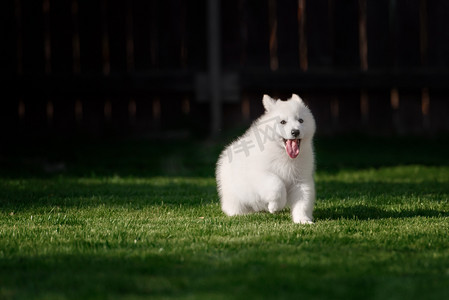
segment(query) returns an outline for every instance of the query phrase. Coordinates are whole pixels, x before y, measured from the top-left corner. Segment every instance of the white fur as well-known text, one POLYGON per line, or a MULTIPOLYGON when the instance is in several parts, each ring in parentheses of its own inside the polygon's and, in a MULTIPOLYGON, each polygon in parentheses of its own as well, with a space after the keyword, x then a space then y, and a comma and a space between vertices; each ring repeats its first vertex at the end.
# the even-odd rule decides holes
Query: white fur
POLYGON ((293 94, 288 101, 275 100, 265 94, 262 101, 266 111, 244 134, 224 149, 217 162, 216 175, 222 210, 229 216, 239 215, 261 211, 267 211, 274 213, 283 209, 287 206, 291 208, 293 222, 304 224, 313 223, 313 209, 315 200, 314 173, 314 156, 312 144, 312 140, 315 130, 315 121, 310 111, 299 96, 293 94), (299 155, 293 159, 287 154, 284 143, 284 139, 293 139, 291 130, 300 130, 299 137, 301 141, 299 155), (280 124, 283 119, 286 124, 280 124), (304 120, 301 124, 299 119, 304 120))

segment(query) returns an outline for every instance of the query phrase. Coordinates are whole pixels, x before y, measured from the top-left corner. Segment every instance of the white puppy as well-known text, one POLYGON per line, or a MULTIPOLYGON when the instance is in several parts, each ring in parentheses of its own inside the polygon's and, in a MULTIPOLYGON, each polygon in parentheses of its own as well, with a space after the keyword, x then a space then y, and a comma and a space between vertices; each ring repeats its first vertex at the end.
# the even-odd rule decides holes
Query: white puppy
POLYGON ((294 94, 286 101, 276 100, 264 94, 263 103, 266 111, 260 118, 255 121, 246 133, 224 149, 217 162, 216 175, 222 210, 229 216, 245 214, 260 211, 268 211, 272 213, 282 210, 286 205, 291 208, 294 223, 309 224, 313 223, 313 209, 315 200, 314 173, 314 156, 312 144, 312 140, 315 130, 315 121, 310 111, 298 95, 294 94))

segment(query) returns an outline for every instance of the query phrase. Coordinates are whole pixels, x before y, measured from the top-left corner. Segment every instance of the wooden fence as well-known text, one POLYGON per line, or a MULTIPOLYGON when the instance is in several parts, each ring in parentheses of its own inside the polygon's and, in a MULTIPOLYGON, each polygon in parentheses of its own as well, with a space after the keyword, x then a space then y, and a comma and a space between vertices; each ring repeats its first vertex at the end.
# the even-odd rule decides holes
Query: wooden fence
POLYGON ((197 132, 219 134, 220 130, 240 124, 247 124, 262 112, 261 98, 264 93, 285 98, 294 92, 301 95, 312 109, 321 133, 362 131, 383 134, 421 134, 449 132, 449 0, 262 0, 163 0, 4 0, 0 12, 3 32, 0 50, 2 94, 0 124, 3 137, 87 134, 100 135, 110 132, 116 134, 186 134, 197 132))

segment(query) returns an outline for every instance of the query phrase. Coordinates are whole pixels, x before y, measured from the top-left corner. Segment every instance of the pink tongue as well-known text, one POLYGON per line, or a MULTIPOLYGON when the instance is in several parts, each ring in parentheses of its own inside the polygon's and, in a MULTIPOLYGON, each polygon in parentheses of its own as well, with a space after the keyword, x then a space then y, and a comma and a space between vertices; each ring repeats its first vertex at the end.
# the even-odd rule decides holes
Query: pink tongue
POLYGON ((298 156, 299 152, 298 141, 296 140, 287 140, 286 143, 286 151, 288 155, 292 158, 296 158, 298 156))

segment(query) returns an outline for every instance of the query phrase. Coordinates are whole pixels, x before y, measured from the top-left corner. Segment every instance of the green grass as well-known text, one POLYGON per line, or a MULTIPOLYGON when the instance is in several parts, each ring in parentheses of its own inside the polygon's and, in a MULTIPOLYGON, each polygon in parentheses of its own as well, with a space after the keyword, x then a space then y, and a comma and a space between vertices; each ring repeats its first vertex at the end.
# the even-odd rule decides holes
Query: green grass
POLYGON ((266 298, 285 299, 446 299, 449 295, 449 154, 449 139, 432 140, 341 137, 317 139, 317 200, 314 225, 293 225, 288 209, 276 215, 265 213, 229 218, 220 211, 213 173, 215 160, 222 145, 218 143, 134 141, 52 145, 31 148, 10 147, 0 159, 0 299, 235 299, 266 298), (66 170, 51 174, 42 170, 53 162, 64 162, 66 170))

